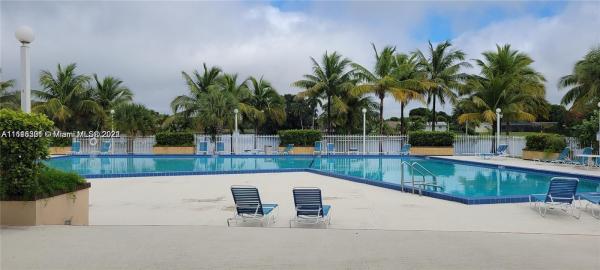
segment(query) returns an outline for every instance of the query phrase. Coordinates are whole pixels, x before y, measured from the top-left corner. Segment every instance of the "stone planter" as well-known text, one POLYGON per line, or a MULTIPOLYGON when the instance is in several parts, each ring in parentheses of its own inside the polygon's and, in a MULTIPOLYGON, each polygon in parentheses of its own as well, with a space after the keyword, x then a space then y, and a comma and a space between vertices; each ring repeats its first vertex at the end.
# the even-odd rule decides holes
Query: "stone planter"
POLYGON ((539 151, 537 151, 523 150, 522 154, 522 158, 526 160, 553 160, 558 158, 559 157, 559 153, 554 153, 539 151))
POLYGON ((78 190, 70 193, 66 193, 46 198, 43 198, 31 201, 0 201, 0 225, 23 226, 48 225, 89 225, 89 192, 90 184, 88 183, 78 190))
POLYGON ((153 149, 153 153, 158 155, 165 154, 177 155, 178 154, 187 154, 185 155, 195 154, 195 147, 193 146, 176 146, 178 147, 172 146, 154 146, 153 149))
POLYGON ((71 153, 71 147, 69 146, 65 147, 49 147, 49 154, 52 155, 66 155, 71 153))
POLYGON ((428 146, 412 146, 410 152, 411 155, 417 155, 438 156, 450 156, 454 155, 454 150, 453 146, 446 147, 428 146))
MULTIPOLYGON (((302 154, 314 154, 314 147, 310 146, 311 147, 300 147, 294 146, 294 147, 291 154, 299 155, 302 154)), ((285 147, 279 147, 279 153, 283 153, 283 152, 285 149, 285 147)))

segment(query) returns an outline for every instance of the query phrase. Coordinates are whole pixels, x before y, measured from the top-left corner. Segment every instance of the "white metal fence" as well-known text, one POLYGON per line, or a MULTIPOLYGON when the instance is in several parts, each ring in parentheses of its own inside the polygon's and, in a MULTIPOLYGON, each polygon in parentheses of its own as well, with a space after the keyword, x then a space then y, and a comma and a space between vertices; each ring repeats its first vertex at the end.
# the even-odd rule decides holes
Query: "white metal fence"
MULTIPOLYGON (((381 153, 387 154, 392 153, 399 153, 403 144, 408 143, 408 136, 387 136, 369 135, 364 138, 365 151, 370 154, 381 153)), ((324 147, 326 147, 327 143, 333 143, 335 147, 335 152, 344 153, 348 153, 352 151, 363 153, 363 135, 323 135, 324 147)))
POLYGON ((85 154, 126 154, 130 153, 137 154, 149 154, 153 153, 153 147, 155 143, 155 139, 154 136, 137 137, 130 138, 125 136, 114 138, 73 138, 73 141, 77 141, 80 142, 80 153, 85 154), (109 152, 104 153, 100 152, 102 144, 107 142, 110 144, 109 152))
POLYGON ((269 153, 274 150, 279 146, 280 142, 278 135, 257 135, 251 134, 227 135, 218 135, 215 142, 211 141, 210 135, 199 134, 195 136, 195 141, 198 142, 204 141, 208 142, 208 147, 210 153, 215 149, 215 143, 220 141, 224 143, 225 152, 237 153, 260 152, 269 153))
MULTIPOLYGON (((454 144, 454 155, 472 155, 480 153, 494 153, 496 150, 494 144, 495 145, 496 136, 492 135, 460 135, 455 137, 454 144)), ((524 136, 500 136, 500 144, 508 144, 508 151, 509 156, 518 157, 522 157, 523 150, 526 146, 526 140, 524 136)), ((576 138, 566 137, 567 146, 571 148, 573 155, 580 154, 582 150, 582 146, 576 138)))

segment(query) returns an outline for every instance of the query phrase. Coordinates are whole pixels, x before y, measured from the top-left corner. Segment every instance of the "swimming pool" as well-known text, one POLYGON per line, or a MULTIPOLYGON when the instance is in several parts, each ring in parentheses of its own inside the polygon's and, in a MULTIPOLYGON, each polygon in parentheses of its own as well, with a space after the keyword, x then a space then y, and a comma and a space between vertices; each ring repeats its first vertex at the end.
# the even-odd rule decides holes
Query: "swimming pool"
MULTIPOLYGON (((425 187, 424 195, 471 204, 526 201, 526 195, 534 193, 546 193, 550 179, 558 174, 539 171, 489 165, 459 162, 442 159, 417 157, 385 156, 220 156, 150 156, 138 155, 124 156, 68 156, 53 158, 46 162, 49 166, 66 171, 73 171, 90 178, 139 176, 180 175, 232 173, 272 172, 293 171, 308 171, 354 181, 396 189, 401 189, 401 183, 410 188, 413 172, 409 164, 417 162, 435 175, 435 182, 431 176, 426 178, 427 182, 432 185, 425 187)), ((600 191, 600 179, 580 178, 578 192, 600 191)), ((416 180, 422 179, 421 174, 414 172, 416 180)))

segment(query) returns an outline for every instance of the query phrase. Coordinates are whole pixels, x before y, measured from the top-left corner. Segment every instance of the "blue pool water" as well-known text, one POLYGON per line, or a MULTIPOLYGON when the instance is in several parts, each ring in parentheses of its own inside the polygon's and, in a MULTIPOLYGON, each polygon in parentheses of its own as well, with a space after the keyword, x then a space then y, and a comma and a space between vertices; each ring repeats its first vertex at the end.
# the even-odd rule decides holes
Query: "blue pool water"
MULTIPOLYGON (((73 171, 85 176, 94 177, 121 174, 193 172, 218 172, 305 169, 312 169, 332 174, 362 178, 369 181, 400 184, 403 176, 405 180, 405 185, 409 185, 412 178, 411 170, 407 165, 402 165, 402 161, 412 162, 416 161, 436 175, 436 184, 440 188, 430 190, 451 195, 472 198, 495 196, 527 195, 534 193, 546 193, 552 175, 537 171, 502 168, 481 165, 460 163, 437 159, 429 159, 418 157, 363 157, 341 156, 332 157, 288 156, 261 157, 253 156, 221 156, 217 157, 201 156, 186 156, 182 157, 164 156, 100 156, 96 157, 84 156, 69 156, 51 159, 47 162, 49 166, 66 171, 73 171)), ((600 191, 600 180, 580 178, 578 192, 600 191)), ((430 183, 432 178, 426 178, 430 183)), ((415 176, 420 179, 419 173, 415 176)))

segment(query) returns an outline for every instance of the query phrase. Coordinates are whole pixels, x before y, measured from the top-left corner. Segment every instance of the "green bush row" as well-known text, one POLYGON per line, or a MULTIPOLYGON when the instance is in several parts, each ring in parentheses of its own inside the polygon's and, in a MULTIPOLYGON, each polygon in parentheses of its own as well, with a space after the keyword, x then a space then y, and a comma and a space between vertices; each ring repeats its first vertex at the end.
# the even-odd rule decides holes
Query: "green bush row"
POLYGON ((322 139, 322 135, 320 131, 316 130, 283 130, 278 132, 281 146, 284 146, 289 144, 293 144, 296 146, 313 146, 316 141, 320 141, 322 139))
POLYGON ((194 134, 191 132, 160 132, 162 133, 157 133, 155 138, 156 140, 156 146, 194 146, 194 134))
POLYGON ((66 137, 54 137, 52 138, 51 139, 50 146, 55 147, 66 147, 71 146, 72 142, 72 138, 66 137))
POLYGON ((413 146, 452 146, 454 139, 454 134, 451 132, 443 132, 421 131, 416 131, 409 134, 409 143, 413 146))
POLYGON ((564 137, 559 135, 551 134, 538 134, 534 135, 530 135, 526 136, 526 146, 525 150, 534 151, 555 152, 553 153, 561 152, 566 146, 566 142, 564 137))

